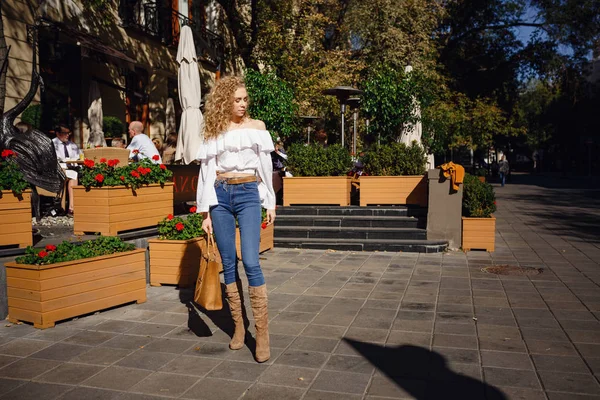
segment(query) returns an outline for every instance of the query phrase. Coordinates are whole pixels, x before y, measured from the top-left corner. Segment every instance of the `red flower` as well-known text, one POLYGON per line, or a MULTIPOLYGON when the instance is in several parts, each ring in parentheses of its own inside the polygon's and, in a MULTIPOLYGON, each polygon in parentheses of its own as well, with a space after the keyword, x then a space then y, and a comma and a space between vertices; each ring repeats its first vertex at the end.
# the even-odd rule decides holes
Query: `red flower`
POLYGON ((146 174, 151 173, 151 168, 145 168, 145 172, 146 174))
POLYGON ((100 163, 106 163, 107 161, 107 159, 105 158, 101 158, 100 161, 100 163))
POLYGON ((89 168, 93 168, 95 164, 93 160, 87 159, 84 160, 84 165, 89 168))
POLYGON ((131 175, 135 178, 139 178, 140 176, 138 172, 136 171, 131 171, 131 175))
POLYGON ((104 181, 104 176, 101 174, 97 174, 94 179, 98 182, 101 183, 104 181))
POLYGON ((38 255, 39 257, 43 258, 47 256, 49 254, 45 251, 43 250, 39 252, 38 255))
POLYGON ((133 154, 139 154, 139 150, 138 149, 134 149, 133 152, 133 154))
POLYGON ((112 160, 108 160, 108 165, 109 167, 113 167, 117 165, 119 162, 119 160, 118 159, 114 159, 112 160))
POLYGON ((46 251, 54 251, 56 250, 56 246, 54 245, 48 245, 45 247, 46 251))
POLYGON ((172 220, 174 218, 173 214, 169 214, 167 217, 168 220, 172 220))
POLYGON ((191 212, 189 213, 195 213, 197 211, 197 207, 196 206, 192 206, 189 211, 191 212))
POLYGON ((182 231, 184 228, 184 224, 180 222, 178 222, 175 226, 175 227, 177 230, 178 231, 182 231))
POLYGON ((6 149, 2 151, 1 156, 1 157, 5 158, 10 156, 14 156, 16 154, 11 150, 6 149))
POLYGON ((160 156, 158 155, 153 155, 152 158, 152 160, 157 161, 159 160, 160 156))
POLYGON ((120 176, 120 180, 123 181, 125 180, 125 177, 124 176, 120 176))
POLYGON ((264 221, 261 225, 261 227, 262 229, 266 229, 268 224, 265 222, 264 221))
POLYGON ((493 204, 496 205, 496 201, 494 201, 493 204))
POLYGON ((167 167, 163 164, 160 164, 160 169, 165 170, 166 168, 167 167))

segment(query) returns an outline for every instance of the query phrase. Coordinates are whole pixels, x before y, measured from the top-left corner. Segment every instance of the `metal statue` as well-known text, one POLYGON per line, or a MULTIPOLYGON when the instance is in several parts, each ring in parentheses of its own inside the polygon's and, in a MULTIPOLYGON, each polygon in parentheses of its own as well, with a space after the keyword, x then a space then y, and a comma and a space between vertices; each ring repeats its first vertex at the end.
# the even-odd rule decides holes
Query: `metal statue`
MULTIPOLYGON (((51 139, 42 132, 34 128, 27 133, 22 133, 15 128, 14 123, 16 117, 22 113, 32 101, 39 87, 43 88, 43 81, 36 69, 36 41, 34 38, 33 45, 32 76, 30 88, 26 96, 14 107, 4 113, 0 121, 0 148, 13 150, 17 154, 16 161, 26 181, 33 185, 54 193, 61 193, 66 177, 59 164, 51 139)), ((8 61, 8 51, 6 58, 8 61)))

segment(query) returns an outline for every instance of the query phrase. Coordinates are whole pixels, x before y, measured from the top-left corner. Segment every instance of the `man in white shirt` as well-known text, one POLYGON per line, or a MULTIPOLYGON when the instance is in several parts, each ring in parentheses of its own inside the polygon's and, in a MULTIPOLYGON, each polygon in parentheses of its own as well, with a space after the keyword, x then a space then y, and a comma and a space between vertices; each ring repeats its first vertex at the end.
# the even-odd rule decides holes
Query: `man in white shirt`
POLYGON ((147 158, 151 159, 153 163, 161 164, 162 160, 158 151, 155 145, 149 137, 143 133, 143 124, 139 121, 134 121, 129 124, 129 134, 132 139, 130 144, 126 148, 130 150, 130 158, 134 160, 136 155, 134 150, 138 150, 137 159, 140 160, 147 158))
POLYGON ((52 140, 54 145, 57 157, 68 179, 68 183, 67 187, 68 191, 69 201, 68 215, 73 216, 74 204, 73 188, 78 184, 78 175, 77 171, 73 169, 69 169, 69 165, 64 161, 69 160, 78 160, 80 155, 80 149, 76 144, 69 140, 69 137, 71 133, 70 129, 64 125, 60 125, 56 130, 56 137, 52 140))

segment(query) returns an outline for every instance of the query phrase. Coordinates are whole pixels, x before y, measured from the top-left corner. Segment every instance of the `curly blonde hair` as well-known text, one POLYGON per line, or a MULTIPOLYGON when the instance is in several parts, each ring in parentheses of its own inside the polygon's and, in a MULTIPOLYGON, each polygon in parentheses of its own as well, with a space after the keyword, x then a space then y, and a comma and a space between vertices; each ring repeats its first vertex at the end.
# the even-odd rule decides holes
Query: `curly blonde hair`
MULTIPOLYGON (((205 105, 204 122, 204 137, 206 141, 215 138, 228 129, 231 118, 232 109, 235 91, 239 88, 246 86, 243 78, 236 76, 229 76, 218 80, 209 94, 205 105)), ((250 118, 247 110, 244 118, 250 118)))

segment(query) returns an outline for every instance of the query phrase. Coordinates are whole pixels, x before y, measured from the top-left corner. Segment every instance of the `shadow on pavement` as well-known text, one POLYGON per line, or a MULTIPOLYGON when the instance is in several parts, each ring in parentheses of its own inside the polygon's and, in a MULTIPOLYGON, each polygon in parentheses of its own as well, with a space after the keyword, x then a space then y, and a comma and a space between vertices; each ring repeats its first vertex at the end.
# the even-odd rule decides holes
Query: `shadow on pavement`
POLYGON ((426 399, 497 400, 507 400, 506 396, 498 389, 490 385, 470 377, 456 373, 449 369, 445 358, 437 352, 413 345, 403 345, 396 347, 386 347, 376 344, 361 342, 345 338, 343 339, 355 349, 375 367, 409 395, 419 400, 426 399))

